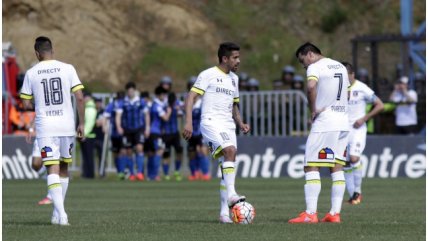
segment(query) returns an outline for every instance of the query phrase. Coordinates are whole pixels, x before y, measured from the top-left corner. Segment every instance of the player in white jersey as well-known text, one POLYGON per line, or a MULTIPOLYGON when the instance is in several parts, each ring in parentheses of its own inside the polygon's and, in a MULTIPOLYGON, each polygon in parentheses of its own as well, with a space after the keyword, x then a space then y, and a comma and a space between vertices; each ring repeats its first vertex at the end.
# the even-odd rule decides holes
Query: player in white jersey
POLYGON ((304 189, 306 204, 306 210, 297 217, 289 220, 289 223, 318 223, 317 208, 317 203, 319 194, 321 190, 321 183, 319 171, 320 167, 329 167, 332 179, 331 209, 321 221, 339 223, 341 207, 345 190, 345 179, 342 167, 345 163, 344 153, 346 148, 349 130, 348 121, 348 93, 347 89, 350 85, 346 68, 339 62, 329 58, 324 57, 316 46, 310 43, 305 43, 297 49, 296 56, 301 64, 307 69, 307 90, 309 105, 312 115, 312 127, 306 143, 304 167, 306 184, 304 189))
POLYGON ((48 175, 47 179, 48 191, 51 195, 54 205, 53 215, 51 221, 52 224, 69 225, 68 218, 64 208, 64 201, 69 182, 68 171, 68 165, 72 160, 71 154, 73 149, 76 130, 75 129, 74 112, 71 101, 71 92, 73 92, 76 99, 77 107, 79 118, 79 124, 77 128, 77 134, 79 138, 84 138, 84 104, 82 91, 83 87, 73 66, 53 59, 53 53, 52 44, 49 38, 41 36, 36 39, 34 45, 36 57, 40 62, 27 71, 24 80, 20 95, 23 100, 25 108, 30 108, 32 98, 34 102, 36 113, 35 124, 37 132, 36 136, 43 163, 47 168, 48 175))
POLYGON ((346 155, 347 163, 344 168, 346 185, 350 198, 348 202, 351 204, 359 204, 362 199, 361 191, 362 177, 362 165, 360 161, 360 157, 365 149, 367 130, 366 122, 371 118, 382 111, 384 107, 383 103, 367 85, 360 81, 355 79, 355 75, 353 67, 350 63, 344 62, 342 63, 347 69, 351 86, 350 87, 350 95, 348 105, 349 110, 348 113, 350 131, 346 155), (366 115, 366 104, 372 103, 374 107, 366 115))
POLYGON ((235 159, 237 151, 236 132, 236 124, 244 133, 248 133, 250 129, 249 125, 243 123, 238 106, 239 101, 238 78, 234 72, 236 72, 240 63, 239 54, 240 47, 233 43, 227 42, 220 44, 218 51, 219 65, 208 69, 200 73, 196 81, 186 99, 185 109, 186 117, 183 135, 186 140, 190 139, 193 131, 192 120, 192 110, 195 100, 198 95, 202 96, 201 132, 205 143, 207 143, 212 153, 213 159, 218 159, 221 165, 222 177, 220 184, 220 197, 221 201, 220 222, 225 223, 232 223, 229 214, 229 208, 238 202, 245 200, 245 196, 238 195, 235 190, 235 159))

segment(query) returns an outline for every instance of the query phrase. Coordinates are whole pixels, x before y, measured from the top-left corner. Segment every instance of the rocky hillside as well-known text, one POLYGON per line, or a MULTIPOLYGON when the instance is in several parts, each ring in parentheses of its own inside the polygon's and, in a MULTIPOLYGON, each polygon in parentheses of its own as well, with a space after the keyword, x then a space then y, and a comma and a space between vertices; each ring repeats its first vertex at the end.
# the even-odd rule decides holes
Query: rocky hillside
MULTIPOLYGON (((81 78, 95 91, 115 90, 121 88, 125 82, 131 79, 137 81, 142 89, 151 90, 163 74, 171 75, 175 81, 174 87, 179 91, 183 91, 188 76, 196 74, 202 69, 216 63, 216 49, 220 41, 232 40, 242 45, 242 71, 246 71, 260 80, 264 89, 270 89, 272 79, 279 76, 281 68, 286 64, 294 64, 303 73, 294 58, 294 50, 301 42, 310 41, 317 43, 326 55, 343 60, 351 60, 350 39, 357 35, 366 34, 399 33, 399 22, 400 16, 399 1, 370 0, 303 0, 299 1, 225 0, 210 1, 176 0, 120 0, 115 1, 101 0, 75 0, 71 1, 49 0, 4 0, 3 5, 3 41, 12 41, 18 52, 18 62, 24 70, 35 61, 33 46, 34 37, 45 35, 53 39, 56 58, 75 65, 81 78)), ((399 45, 389 45, 380 50, 381 67, 388 74, 400 58, 399 45)), ((425 1, 414 0, 414 9, 415 29, 425 18, 425 1)), ((369 65, 367 49, 362 48, 361 63, 369 65)))

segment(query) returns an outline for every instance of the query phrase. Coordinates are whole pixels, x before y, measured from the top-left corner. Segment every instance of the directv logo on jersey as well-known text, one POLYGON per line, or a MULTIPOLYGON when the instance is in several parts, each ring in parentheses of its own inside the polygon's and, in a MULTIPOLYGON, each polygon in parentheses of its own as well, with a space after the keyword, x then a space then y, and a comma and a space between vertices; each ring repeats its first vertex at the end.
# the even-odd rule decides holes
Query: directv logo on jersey
POLYGON ((323 148, 320 152, 319 150, 318 159, 326 159, 333 160, 334 158, 334 153, 330 148, 326 147, 327 148, 323 148))
POLYGON ((41 151, 41 157, 44 158, 53 157, 53 152, 51 148, 47 146, 46 146, 42 148, 41 151))
POLYGON ((233 91, 231 90, 227 90, 229 89, 217 87, 216 90, 217 93, 224 93, 228 95, 233 95, 233 91))

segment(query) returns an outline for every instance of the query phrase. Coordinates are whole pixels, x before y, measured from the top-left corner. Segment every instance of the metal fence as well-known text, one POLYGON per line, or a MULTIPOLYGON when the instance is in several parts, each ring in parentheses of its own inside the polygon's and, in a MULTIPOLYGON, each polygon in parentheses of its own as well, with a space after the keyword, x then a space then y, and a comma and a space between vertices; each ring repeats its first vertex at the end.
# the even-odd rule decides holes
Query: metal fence
MULTIPOLYGON (((278 137, 285 136, 303 136, 308 134, 309 126, 309 115, 307 107, 307 99, 302 91, 287 90, 285 91, 270 91, 240 92, 240 111, 244 122, 250 124, 251 130, 249 135, 256 136, 278 137)), ((105 138, 103 159, 105 159, 106 172, 114 172, 115 168, 110 149, 110 138, 105 138)), ((105 106, 113 100, 114 95, 110 93, 93 93, 93 96, 102 100, 105 106)), ((71 170, 79 170, 77 162, 72 163, 71 170)), ((176 96, 183 101, 187 93, 180 93, 176 96)), ((179 124, 183 125, 183 120, 179 120, 179 124)), ((238 131, 238 136, 243 134, 238 131)), ((187 143, 183 142, 184 146, 187 143)))

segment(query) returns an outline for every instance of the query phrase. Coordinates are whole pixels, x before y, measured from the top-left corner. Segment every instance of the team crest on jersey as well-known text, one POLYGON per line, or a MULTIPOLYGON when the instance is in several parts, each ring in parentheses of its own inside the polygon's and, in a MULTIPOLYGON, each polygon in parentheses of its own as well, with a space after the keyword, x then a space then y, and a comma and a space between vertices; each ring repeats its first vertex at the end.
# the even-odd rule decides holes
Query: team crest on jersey
POLYGON ((353 95, 354 97, 358 96, 358 91, 353 91, 353 95))
POLYGON ((235 81, 233 79, 232 82, 233 87, 236 87, 235 81))
POLYGON ((72 155, 72 152, 74 145, 75 144, 71 143, 69 149, 69 154, 72 155))
POLYGON ((51 147, 46 146, 42 148, 41 151, 41 156, 42 158, 46 158, 53 157, 53 152, 51 147))
POLYGON ((334 153, 330 148, 326 147, 326 148, 321 149, 318 154, 318 159, 324 159, 333 160, 334 158, 334 153))

